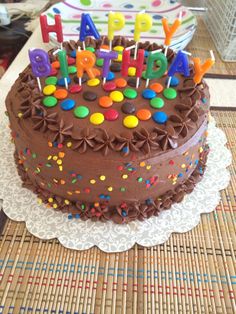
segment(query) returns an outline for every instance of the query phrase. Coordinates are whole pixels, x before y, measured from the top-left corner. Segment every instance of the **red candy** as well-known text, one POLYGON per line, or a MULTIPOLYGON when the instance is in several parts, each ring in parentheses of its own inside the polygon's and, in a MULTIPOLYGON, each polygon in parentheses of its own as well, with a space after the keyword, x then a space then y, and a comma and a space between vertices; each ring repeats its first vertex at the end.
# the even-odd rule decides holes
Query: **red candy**
POLYGON ((108 92, 111 91, 112 91, 116 89, 116 84, 113 82, 108 82, 103 85, 103 89, 108 92))
POLYGON ((57 75, 58 72, 57 69, 52 67, 51 70, 50 76, 53 76, 57 75))
POLYGON ((113 121, 117 119, 119 115, 118 111, 114 109, 111 109, 107 110, 104 114, 105 119, 108 121, 113 121))
POLYGON ((69 92, 73 94, 75 93, 79 93, 82 89, 82 86, 78 85, 73 85, 69 88, 69 92))
POLYGON ((75 59, 70 57, 69 56, 67 60, 68 64, 68 65, 72 65, 75 64, 75 59))

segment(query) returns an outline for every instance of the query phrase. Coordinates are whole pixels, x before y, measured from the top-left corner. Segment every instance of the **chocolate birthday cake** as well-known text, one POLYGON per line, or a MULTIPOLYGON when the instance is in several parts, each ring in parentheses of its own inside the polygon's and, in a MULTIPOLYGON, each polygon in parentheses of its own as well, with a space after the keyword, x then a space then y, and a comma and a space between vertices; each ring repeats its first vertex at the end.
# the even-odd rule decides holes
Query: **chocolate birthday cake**
MULTIPOLYGON (((203 79, 198 85, 193 81, 194 69, 190 63, 190 76, 186 77, 179 73, 172 77, 169 89, 167 85, 167 74, 157 79, 152 79, 146 88, 145 71, 136 89, 135 67, 130 67, 127 78, 121 75, 122 52, 124 48, 131 46, 135 43, 122 37, 116 37, 113 41, 113 50, 118 52, 118 57, 111 61, 109 74, 104 85, 100 74, 103 60, 97 58, 95 67, 96 77, 91 79, 85 73, 82 78, 82 84, 79 85, 75 63, 76 52, 81 42, 64 42, 63 47, 67 54, 69 75, 67 90, 60 72, 60 65, 53 49, 49 54, 52 69, 49 77, 41 78, 42 92, 40 91, 30 65, 20 74, 8 95, 6 105, 15 146, 15 160, 24 186, 30 189, 38 195, 40 201, 57 210, 68 213, 68 219, 87 219, 125 223, 138 219, 143 220, 170 208, 173 203, 180 202, 186 194, 191 192, 204 173, 208 149, 206 142, 209 104, 209 90, 203 79)), ((100 48, 106 48, 108 41, 105 36, 97 41, 87 37, 86 46, 89 51, 95 52, 100 48)), ((146 42, 139 44, 139 48, 145 50, 145 63, 151 51, 165 48, 146 42)), ((168 48, 167 57, 169 66, 176 54, 168 48)))

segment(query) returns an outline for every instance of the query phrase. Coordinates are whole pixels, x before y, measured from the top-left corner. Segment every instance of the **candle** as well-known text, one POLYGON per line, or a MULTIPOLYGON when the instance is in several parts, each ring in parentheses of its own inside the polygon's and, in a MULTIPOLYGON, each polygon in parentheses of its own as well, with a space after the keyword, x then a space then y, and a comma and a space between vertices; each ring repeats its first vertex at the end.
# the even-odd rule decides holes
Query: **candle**
POLYGON ((95 65, 96 59, 95 55, 91 52, 87 50, 83 50, 83 51, 78 50, 76 53, 76 62, 77 72, 77 76, 80 80, 80 83, 79 83, 81 86, 81 79, 83 75, 84 71, 86 71, 90 79, 94 78, 95 76, 93 69, 94 65, 95 65))
POLYGON ((215 58, 212 49, 210 52, 211 58, 209 58, 203 63, 205 64, 201 64, 200 58, 192 58, 194 64, 195 74, 193 78, 195 83, 198 84, 201 82, 203 76, 207 71, 215 62, 215 58))
POLYGON ((150 52, 148 57, 146 71, 145 76, 147 79, 146 83, 146 87, 148 87, 150 79, 159 78, 163 76, 167 69, 168 63, 166 56, 162 53, 159 53, 163 50, 161 49, 158 50, 150 52), (155 70, 153 69, 154 65, 154 62, 158 61, 159 61, 159 68, 155 70))
POLYGON ((83 13, 81 16, 80 34, 79 39, 83 44, 83 48, 85 51, 85 40, 87 36, 92 36, 96 39, 98 39, 100 38, 100 34, 99 34, 93 21, 91 17, 88 13, 83 13))
POLYGON ((60 65, 60 71, 61 73, 65 83, 66 89, 68 89, 68 83, 67 78, 69 77, 68 66, 66 51, 64 50, 59 50, 58 53, 58 58, 60 65))
POLYGON ((51 66, 49 58, 48 53, 46 52, 42 49, 30 49, 28 53, 32 69, 32 73, 36 76, 38 85, 40 91, 42 91, 40 79, 38 78, 43 77, 50 75, 51 71, 51 66))
POLYGON ((121 71, 122 76, 127 76, 128 74, 128 70, 131 66, 136 68, 136 71, 135 76, 137 77, 136 84, 136 88, 138 88, 140 77, 142 76, 142 72, 144 67, 144 57, 145 51, 142 49, 138 49, 137 58, 131 60, 130 55, 130 50, 136 47, 134 45, 123 50, 122 64, 121 71))
POLYGON ((124 27, 125 23, 124 15, 122 13, 118 13, 110 12, 108 16, 108 32, 109 46, 111 51, 112 49, 112 41, 114 37, 114 32, 117 31, 121 30, 124 27))
POLYGON ((165 51, 165 55, 167 55, 168 46, 170 46, 172 38, 174 34, 181 24, 182 16, 182 12, 181 10, 178 20, 177 18, 171 26, 168 23, 167 17, 166 19, 165 16, 162 20, 162 23, 166 38, 165 36, 165 39, 164 44, 166 48, 165 51))
POLYGON ((171 77, 174 76, 175 73, 180 73, 187 77, 190 75, 189 64, 188 56, 186 55, 191 55, 191 54, 185 51, 178 51, 178 52, 168 71, 168 75, 169 77, 167 85, 168 89, 169 88, 171 80, 171 77))
POLYGON ((97 57, 103 59, 104 59, 102 72, 103 82, 104 84, 106 81, 106 79, 109 73, 110 66, 110 62, 112 59, 116 59, 118 57, 118 53, 114 51, 103 50, 101 49, 96 52, 97 57))
POLYGON ((63 38, 62 25, 61 20, 61 16, 58 14, 56 14, 55 17, 55 24, 51 25, 48 24, 46 15, 40 15, 40 23, 41 27, 42 39, 44 43, 48 43, 49 41, 49 33, 53 32, 56 33, 58 43, 59 42, 62 46, 63 38))
POLYGON ((146 32, 150 30, 152 26, 152 19, 150 15, 145 13, 138 13, 136 16, 135 21, 134 38, 135 43, 136 41, 135 50, 134 59, 136 59, 137 55, 138 43, 140 39, 140 36, 141 32, 146 32))

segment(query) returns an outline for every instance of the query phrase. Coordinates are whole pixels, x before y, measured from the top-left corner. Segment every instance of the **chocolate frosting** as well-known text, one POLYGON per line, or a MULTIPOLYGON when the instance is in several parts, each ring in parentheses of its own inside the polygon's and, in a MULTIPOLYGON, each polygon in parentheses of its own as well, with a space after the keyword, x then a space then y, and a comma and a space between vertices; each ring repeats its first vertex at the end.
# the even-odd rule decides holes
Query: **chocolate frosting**
MULTIPOLYGON (((139 125, 133 129, 128 129, 121 123, 126 114, 121 109, 124 102, 112 104, 119 114, 118 119, 112 122, 105 120, 100 126, 94 126, 89 121, 89 117, 80 120, 74 116, 72 110, 65 111, 60 108, 60 102, 54 107, 44 107, 43 102, 44 95, 38 91, 37 82, 28 66, 19 76, 8 95, 6 101, 13 138, 16 148, 16 160, 24 186, 34 191, 46 203, 56 209, 68 213, 70 217, 105 221, 111 220, 117 223, 124 223, 137 219, 142 220, 158 214, 162 210, 167 209, 175 202, 180 202, 186 193, 190 193, 203 174, 208 150, 206 143, 209 102, 208 88, 204 81, 195 86, 193 79, 194 71, 191 67, 190 77, 186 78, 178 74, 177 96, 174 100, 166 99, 160 94, 164 101, 163 111, 168 115, 168 121, 163 124, 157 124, 153 120, 139 121, 139 125)), ((101 84, 94 87, 87 86, 85 74, 82 91, 76 94, 69 93, 68 97, 76 102, 76 105, 84 105, 88 107, 90 115, 96 112, 104 113, 108 110, 97 105, 99 97, 107 94, 101 84), (90 102, 82 97, 85 92, 94 92, 98 98, 90 102)), ((141 94, 145 86, 145 80, 141 79, 137 98, 127 100, 138 110, 144 108, 150 110, 151 114, 158 110, 149 106, 149 100, 143 98, 141 94)), ((85 45, 96 48, 109 43, 105 36, 99 40, 87 39, 85 45)), ((122 37, 116 37, 112 45, 126 47, 133 45, 133 41, 129 41, 122 37)), ((71 41, 62 44, 69 54, 82 43, 71 41)), ((149 51, 159 49, 157 44, 139 43, 139 47, 149 51)), ((167 58, 170 63, 174 59, 174 53, 168 48, 167 58)), ((154 81, 166 86, 166 76, 154 81)), ((49 55, 52 62, 56 60, 52 50, 49 55)), ((71 81, 76 82, 76 75, 70 74, 71 81)), ((114 75, 119 78, 121 74, 117 70, 114 75)), ((113 60, 111 65, 120 64, 113 60)), ((58 79, 61 74, 55 73, 58 79)), ((40 85, 45 86, 43 79, 40 85)))

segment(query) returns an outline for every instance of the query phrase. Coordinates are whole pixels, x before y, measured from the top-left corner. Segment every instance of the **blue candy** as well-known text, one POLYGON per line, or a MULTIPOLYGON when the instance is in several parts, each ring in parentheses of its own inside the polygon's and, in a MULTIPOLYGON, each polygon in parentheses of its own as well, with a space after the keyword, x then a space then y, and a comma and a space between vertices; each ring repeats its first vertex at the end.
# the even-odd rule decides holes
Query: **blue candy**
POLYGON ((71 52, 70 56, 74 58, 76 58, 76 50, 75 50, 71 52))
POLYGON ((65 99, 65 100, 61 102, 60 106, 62 107, 60 108, 67 111, 73 109, 75 106, 75 101, 71 99, 65 99))
MULTIPOLYGON (((59 80, 58 78, 57 85, 61 86, 65 86, 65 79, 64 78, 60 78, 59 80)), ((70 84, 71 82, 71 80, 68 76, 67 81, 67 83, 70 84)))
POLYGON ((155 97, 156 97, 156 92, 150 89, 145 89, 142 93, 143 98, 147 99, 151 99, 155 97))
POLYGON ((164 124, 168 119, 168 117, 165 112, 161 112, 162 111, 158 112, 155 112, 152 117, 155 122, 159 124, 164 124))
POLYGON ((113 80, 115 76, 113 72, 109 72, 107 77, 106 78, 107 81, 109 81, 113 80))
MULTIPOLYGON (((170 86, 173 86, 171 87, 176 86, 179 84, 179 80, 176 76, 172 76, 174 77, 171 77, 170 86)), ((168 82, 168 77, 166 80, 166 85, 168 82)))

